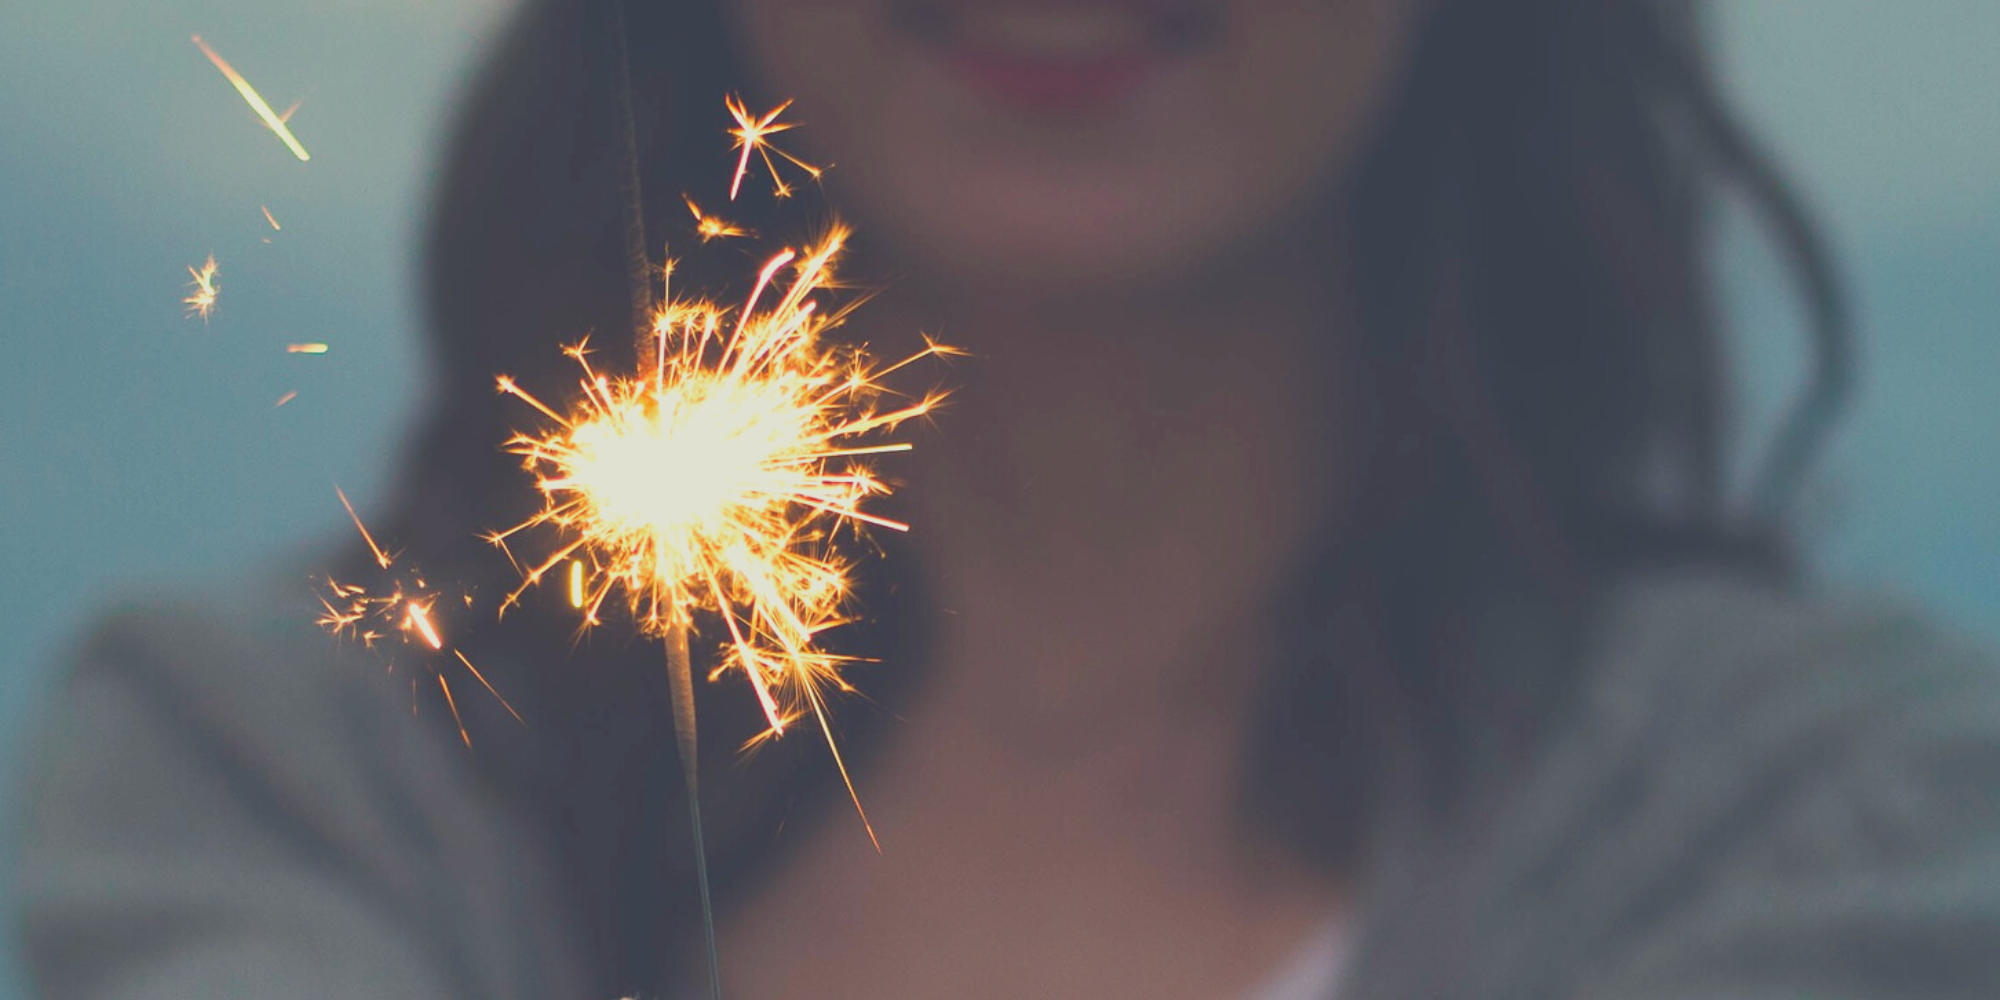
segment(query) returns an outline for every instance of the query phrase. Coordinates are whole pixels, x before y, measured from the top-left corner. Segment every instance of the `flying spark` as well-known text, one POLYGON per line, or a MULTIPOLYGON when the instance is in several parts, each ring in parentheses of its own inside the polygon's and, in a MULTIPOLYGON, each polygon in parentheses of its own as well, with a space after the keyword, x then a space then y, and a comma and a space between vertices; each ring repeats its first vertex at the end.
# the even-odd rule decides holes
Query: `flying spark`
POLYGON ((273 231, 282 231, 281 226, 267 207, 260 205, 260 210, 273 231))
POLYGON ((697 232, 701 239, 705 243, 717 238, 727 238, 753 236, 751 231, 734 225, 719 217, 704 214, 692 197, 684 194, 684 201, 696 220, 697 232))
MULTIPOLYGON (((469 747, 471 741, 445 673, 436 667, 432 654, 448 653, 519 722, 521 717, 462 651, 449 646, 438 618, 440 605, 448 603, 442 591, 430 585, 422 573, 413 569, 397 571, 397 555, 382 548, 338 486, 335 492, 382 573, 375 587, 325 577, 319 598, 323 611, 317 623, 335 635, 353 638, 372 650, 394 642, 414 650, 434 675, 461 736, 469 747)), ((470 612, 473 603, 468 595, 455 601, 470 612)))
POLYGON ((772 154, 798 167, 816 181, 823 172, 823 168, 815 166, 779 149, 769 142, 769 136, 795 128, 797 123, 778 123, 777 119, 792 103, 789 99, 761 117, 752 115, 738 97, 725 98, 725 107, 737 124, 727 132, 736 139, 735 149, 741 152, 731 185, 729 198, 732 202, 736 199, 754 153, 762 159, 773 180, 775 195, 780 198, 790 197, 792 190, 783 180, 772 154))
POLYGON ((296 354, 303 354, 322 355, 328 353, 329 345, 322 342, 307 342, 305 343, 292 343, 287 345, 286 349, 287 353, 296 354))
POLYGON ((215 278, 218 268, 214 257, 211 253, 200 268, 188 267, 192 280, 188 286, 195 290, 183 300, 189 317, 198 316, 205 322, 209 319, 215 306, 219 291, 215 278))
POLYGON ((821 310, 815 295, 834 286, 833 268, 848 236, 838 225, 818 245, 778 254, 763 267, 745 304, 732 311, 709 301, 666 299, 654 322, 653 358, 635 377, 616 377, 593 368, 585 344, 566 350, 582 369, 579 397, 567 413, 556 411, 503 375, 498 389, 523 400, 550 423, 542 433, 519 433, 506 444, 534 476, 545 505, 534 517, 491 538, 503 548, 517 532, 546 525, 561 537, 552 554, 528 572, 509 604, 564 560, 580 560, 593 581, 582 601, 586 625, 597 624, 614 591, 643 633, 662 636, 694 627, 697 612, 717 620, 725 637, 712 679, 737 671, 746 678, 765 714, 768 739, 811 714, 840 762, 826 715, 827 692, 854 690, 840 675, 847 659, 815 649, 815 635, 842 623, 850 589, 849 564, 835 549, 836 536, 872 526, 902 531, 908 526, 863 511, 864 502, 890 492, 865 464, 868 457, 911 448, 879 439, 904 421, 931 413, 943 397, 936 393, 888 407, 882 377, 923 357, 954 353, 935 343, 898 363, 878 367, 861 348, 832 344, 825 334, 844 319, 847 309, 821 310))
POLYGON ((267 127, 277 135, 300 161, 309 161, 311 157, 288 127, 286 119, 291 115, 289 110, 283 115, 277 114, 257 91, 198 34, 191 39, 215 66, 220 70, 267 127))
POLYGON ((285 392, 273 405, 273 409, 279 408, 284 406, 295 399, 299 393, 295 390, 285 392))

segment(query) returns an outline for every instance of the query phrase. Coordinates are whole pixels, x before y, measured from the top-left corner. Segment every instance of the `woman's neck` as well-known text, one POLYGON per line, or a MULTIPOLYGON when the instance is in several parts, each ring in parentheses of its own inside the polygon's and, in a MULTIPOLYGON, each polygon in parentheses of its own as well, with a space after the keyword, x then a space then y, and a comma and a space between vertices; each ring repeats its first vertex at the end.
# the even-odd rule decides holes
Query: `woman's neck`
MULTIPOLYGON (((761 995, 886 996, 1228 996, 1258 981, 1342 904, 1340 888, 1319 869, 1247 834, 1238 810, 1249 702, 1273 653, 1263 612, 1338 504, 1341 456, 1336 325, 1318 302, 1266 298, 1204 313, 1127 311, 1129 326, 1098 316, 1030 328, 995 311, 921 323, 978 356, 951 368, 956 404, 893 470, 943 619, 920 695, 883 755, 855 780, 887 853, 878 859, 836 813, 731 921, 724 938, 737 941, 726 979, 761 995)), ((925 319, 871 306, 873 321, 925 319)))
POLYGON ((929 303, 930 315, 892 304, 872 320, 909 320, 972 353, 946 376, 955 394, 932 434, 918 434, 918 452, 895 468, 937 598, 949 616, 929 697, 956 702, 1004 732, 1047 750, 1105 740, 1185 740, 1193 728, 1230 730, 1260 678, 1257 642, 1270 601, 1335 515, 1350 442, 1342 438, 1344 312, 1333 267, 1320 254, 1315 275, 1269 271, 1205 293, 1035 306, 989 300, 929 303))

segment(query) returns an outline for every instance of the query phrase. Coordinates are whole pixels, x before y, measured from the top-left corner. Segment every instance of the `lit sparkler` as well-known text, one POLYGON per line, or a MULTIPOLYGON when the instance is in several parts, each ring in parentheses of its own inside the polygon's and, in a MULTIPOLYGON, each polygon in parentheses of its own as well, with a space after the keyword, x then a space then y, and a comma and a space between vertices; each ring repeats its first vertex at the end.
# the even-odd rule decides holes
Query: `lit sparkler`
POLYGON ((739 161, 731 185, 729 199, 735 201, 748 168, 753 153, 761 158, 773 179, 775 196, 782 198, 791 195, 791 188, 783 181, 772 153, 797 167, 817 181, 824 169, 808 163, 776 147, 769 142, 769 136, 795 128, 797 123, 781 123, 776 120, 793 103, 787 100, 761 117, 752 115, 738 98, 732 96, 725 100, 726 108, 737 124, 728 133, 736 139, 735 149, 740 151, 739 161))
POLYGON ((188 270, 192 279, 188 286, 194 291, 183 299, 189 317, 198 316, 205 322, 210 318, 220 291, 215 279, 218 269, 214 256, 210 254, 200 269, 190 266, 188 270))
MULTIPOLYGON (((592 625, 615 589, 641 630, 664 639, 676 744, 687 800, 712 999, 721 1000, 721 976, 700 809, 698 747, 689 640, 699 610, 721 619, 730 638, 713 678, 735 667, 748 677, 775 735, 806 708, 816 717, 869 836, 880 850, 827 722, 822 687, 848 688, 837 672, 843 660, 812 648, 816 633, 839 624, 848 567, 832 550, 836 528, 905 527, 861 512, 861 501, 888 491, 862 464, 863 457, 909 447, 862 440, 933 409, 936 395, 884 412, 880 378, 901 364, 875 371, 860 348, 838 349, 822 337, 847 310, 820 311, 813 294, 832 287, 832 266, 847 232, 837 227, 816 247, 782 253, 767 263, 727 335, 728 311, 708 301, 677 302, 669 292, 657 309, 652 284, 657 271, 648 258, 625 3, 613 0, 607 21, 613 53, 614 154, 619 167, 627 279, 638 373, 616 378, 593 371, 582 343, 568 351, 584 371, 581 394, 564 415, 500 377, 500 390, 518 396, 555 423, 539 435, 518 433, 508 443, 538 480, 544 508, 522 524, 492 537, 497 545, 523 529, 546 525, 564 536, 555 554, 531 570, 510 601, 565 559, 571 559, 571 597, 592 625), (760 311, 760 298, 789 264, 792 283, 775 305, 760 311)), ((818 178, 821 170, 770 146, 767 136, 793 127, 776 121, 789 102, 754 120, 739 100, 729 98, 739 159, 729 198, 737 197, 753 151, 766 163, 780 198, 789 195, 772 153, 818 178)), ((934 344, 903 363, 946 350, 934 344)), ((704 213, 689 199, 699 227, 706 229, 704 213)))
POLYGON ((238 72, 197 34, 192 39, 204 54, 224 75, 267 127, 277 135, 300 161, 308 161, 312 158, 288 127, 289 110, 282 115, 274 111, 264 99, 238 72))
MULTIPOLYGON (((376 588, 326 578, 319 599, 324 610, 317 623, 331 633, 356 639, 369 649, 391 642, 416 650, 427 663, 438 654, 449 654, 519 722, 522 718, 460 649, 448 646, 439 622, 440 606, 447 603, 446 594, 430 585, 419 570, 396 571, 397 556, 383 549, 367 529, 343 491, 336 487, 337 495, 382 572, 383 580, 376 588)), ((471 743, 446 674, 433 667, 431 671, 466 745, 471 743)), ((468 610, 473 606, 469 595, 456 598, 468 610)), ((416 679, 411 680, 414 698, 416 679)))
POLYGON ((865 512, 863 504, 889 491, 865 464, 869 456, 909 450, 910 444, 880 441, 881 435, 936 408, 940 394, 889 407, 882 376, 922 358, 951 352, 937 343, 897 363, 878 367, 861 348, 833 344, 825 334, 845 317, 846 309, 823 310, 815 295, 830 288, 848 232, 837 226, 814 247, 780 253, 765 264, 747 301, 733 312, 710 301, 668 301, 656 314, 651 361, 634 377, 615 377, 595 369, 583 344, 566 351, 582 367, 581 395, 567 413, 559 412, 502 376, 498 388, 523 400, 553 424, 541 434, 518 434, 508 444, 535 476, 545 507, 531 519, 492 538, 503 547, 516 532, 546 524, 564 540, 531 570, 509 603, 567 560, 581 560, 592 581, 582 602, 586 623, 594 625, 616 591, 641 631, 684 644, 697 612, 712 613, 726 634, 723 658, 710 677, 739 672, 747 678, 774 736, 808 715, 816 720, 844 774, 826 715, 826 692, 852 690, 840 675, 843 658, 814 649, 815 635, 844 621, 849 565, 833 548, 837 533, 871 526, 903 531, 908 526, 865 512))

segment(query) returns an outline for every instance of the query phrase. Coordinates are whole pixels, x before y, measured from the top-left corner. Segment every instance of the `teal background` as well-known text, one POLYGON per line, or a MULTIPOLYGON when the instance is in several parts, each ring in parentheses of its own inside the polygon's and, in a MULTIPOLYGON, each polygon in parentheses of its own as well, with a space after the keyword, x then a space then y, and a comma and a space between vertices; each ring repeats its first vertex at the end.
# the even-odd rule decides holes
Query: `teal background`
MULTIPOLYGON (((477 49, 503 12, 492 0, 341 0, 312 4, 203 0, 147 5, 91 0, 29 0, 0 15, 0 506, 0 636, 0 774, 12 773, 20 731, 63 648, 93 607, 130 588, 226 578, 348 529, 331 489, 338 481, 364 511, 381 498, 387 470, 424 384, 415 300, 414 239, 439 152, 438 130, 477 49), (199 31, 278 107, 305 99, 291 123, 315 160, 299 164, 262 128, 188 38, 199 31), (181 315, 185 269, 213 251, 221 265, 221 306, 207 325, 181 315), (288 356, 284 343, 328 341, 327 356, 288 356), (257 207, 267 204, 285 228, 271 233, 257 207)), ((1924 603, 1948 623, 2000 645, 1999 404, 2000 122, 2000 5, 1986 0, 1731 0, 1713 9, 1728 84, 1823 215, 1857 297, 1865 342, 1862 395, 1807 497, 1806 522, 1823 573, 1836 583, 1894 591, 1924 603)), ((1798 381, 1802 328, 1777 265, 1738 222, 1725 234, 1719 262, 1736 328, 1744 435, 1753 455, 1798 381)), ((11 947, 0 952, 0 1000, 17 996, 11 947)))

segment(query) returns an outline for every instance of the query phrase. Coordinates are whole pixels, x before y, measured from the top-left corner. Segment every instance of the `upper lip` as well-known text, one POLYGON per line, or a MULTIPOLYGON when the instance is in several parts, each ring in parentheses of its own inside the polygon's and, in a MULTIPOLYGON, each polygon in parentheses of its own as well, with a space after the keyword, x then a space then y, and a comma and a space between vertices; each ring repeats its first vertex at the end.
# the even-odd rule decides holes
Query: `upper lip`
POLYGON ((973 10, 1011 9, 1023 12, 1056 8, 1071 10, 1092 8, 1117 10, 1140 14, 1146 19, 1148 39, 1156 45, 1169 48, 1192 46, 1213 35, 1221 21, 1219 0, 895 0, 891 9, 896 20, 907 29, 934 40, 949 40, 961 17, 973 10))

